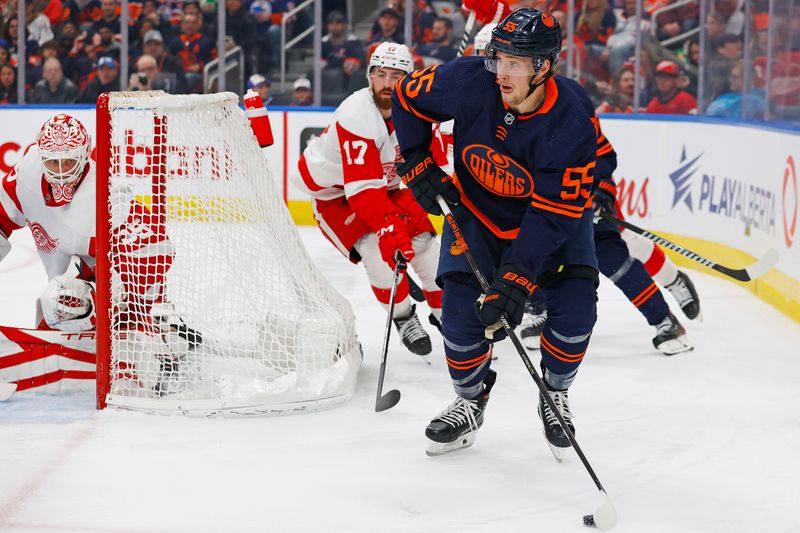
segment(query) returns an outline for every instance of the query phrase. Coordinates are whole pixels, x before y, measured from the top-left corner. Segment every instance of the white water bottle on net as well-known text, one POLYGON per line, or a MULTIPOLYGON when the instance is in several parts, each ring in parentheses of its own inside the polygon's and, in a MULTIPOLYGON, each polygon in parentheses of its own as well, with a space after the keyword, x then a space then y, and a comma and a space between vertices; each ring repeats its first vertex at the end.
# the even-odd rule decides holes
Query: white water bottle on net
POLYGON ((264 414, 321 409, 348 399, 354 388, 361 357, 351 305, 328 283, 309 258, 235 94, 189 95, 136 92, 104 95, 97 104, 97 201, 98 407, 111 406, 156 412, 194 414, 264 414))

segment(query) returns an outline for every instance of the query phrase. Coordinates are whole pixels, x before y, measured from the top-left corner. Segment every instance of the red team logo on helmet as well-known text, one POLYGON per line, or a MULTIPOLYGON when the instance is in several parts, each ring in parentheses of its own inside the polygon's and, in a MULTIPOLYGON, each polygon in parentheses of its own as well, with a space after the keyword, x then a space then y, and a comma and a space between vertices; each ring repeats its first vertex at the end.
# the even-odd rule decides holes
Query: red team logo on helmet
POLYGON ((90 139, 89 135, 83 126, 77 119, 65 114, 58 114, 46 122, 41 129, 37 137, 37 146, 43 162, 45 178, 52 184, 69 184, 77 182, 89 160, 90 148, 90 139), (51 161, 58 161, 60 167, 63 162, 70 161, 75 162, 71 166, 53 170, 46 165, 51 161))
POLYGON ((529 172, 511 158, 487 146, 479 144, 474 144, 466 147, 462 153, 463 162, 473 177, 483 186, 497 195, 515 198, 524 198, 530 196, 533 190, 533 180, 529 172))
POLYGON ((27 221, 27 223, 33 236, 36 246, 40 253, 43 253, 51 255, 55 254, 59 244, 58 239, 51 238, 44 228, 38 223, 27 221))
POLYGON ((40 149, 46 152, 68 152, 82 148, 89 143, 89 139, 88 134, 83 126, 75 119, 69 115, 59 114, 49 120, 41 130, 37 144, 40 149))

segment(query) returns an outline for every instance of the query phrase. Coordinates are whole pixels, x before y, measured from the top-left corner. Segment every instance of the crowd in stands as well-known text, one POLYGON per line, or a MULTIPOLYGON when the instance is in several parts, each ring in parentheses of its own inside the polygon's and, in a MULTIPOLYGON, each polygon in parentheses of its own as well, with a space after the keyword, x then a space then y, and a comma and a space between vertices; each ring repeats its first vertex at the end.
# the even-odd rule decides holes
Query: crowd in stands
MULTIPOLYGON (((573 74, 587 89, 600 112, 698 113, 742 118, 742 102, 746 100, 747 116, 761 118, 767 106, 765 91, 769 83, 771 105, 794 112, 800 109, 800 44, 790 36, 800 33, 796 15, 791 20, 791 2, 776 2, 771 21, 768 14, 769 0, 750 0, 750 18, 745 17, 744 0, 709 0, 705 21, 704 91, 698 91, 701 24, 698 0, 643 0, 642 17, 636 17, 636 0, 575 0, 574 36, 567 38, 567 0, 510 0, 511 8, 532 7, 550 12, 560 22, 565 35, 560 70, 565 73, 570 48, 573 74), (767 79, 768 28, 773 27, 772 79, 767 79), (642 32, 639 79, 635 79, 634 59, 637 35, 642 32), (749 62, 744 62, 744 32, 753 36, 749 41, 749 62), (639 86, 638 110, 634 108, 634 89, 639 86), (745 98, 742 92, 744 79, 749 81, 745 98)), ((17 48, 18 23, 14 0, 0 0, 0 102, 16 102, 16 65, 25 60, 27 101, 35 103, 93 102, 99 92, 120 88, 120 6, 117 0, 33 0, 26 3, 26 44, 22 59, 17 48)), ((465 19, 458 0, 390 0, 377 4, 371 31, 361 39, 353 33, 343 0, 323 0, 322 78, 323 105, 334 105, 367 83, 365 66, 373 49, 383 41, 405 42, 404 1, 413 3, 412 49, 417 67, 443 63, 456 57, 465 19)), ((147 0, 129 2, 131 75, 126 85, 134 90, 161 89, 171 93, 202 92, 203 67, 217 56, 216 0, 147 0)), ((294 82, 291 95, 274 95, 270 87, 280 61, 280 21, 296 4, 285 0, 225 0, 227 47, 242 46, 248 87, 265 91, 265 102, 309 106, 312 100, 312 72, 294 82)), ((313 14, 309 7, 285 19, 293 36, 310 26, 313 14)))

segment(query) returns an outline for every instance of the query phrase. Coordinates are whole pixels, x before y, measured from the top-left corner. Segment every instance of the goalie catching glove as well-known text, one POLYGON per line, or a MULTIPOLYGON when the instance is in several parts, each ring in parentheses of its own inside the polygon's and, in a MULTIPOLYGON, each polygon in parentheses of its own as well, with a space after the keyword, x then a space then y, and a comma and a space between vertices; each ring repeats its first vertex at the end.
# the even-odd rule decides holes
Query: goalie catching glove
MULTIPOLYGON (((497 327, 501 317, 504 313, 512 329, 522 322, 525 303, 534 291, 535 285, 533 278, 527 268, 518 264, 508 264, 501 267, 485 296, 476 306, 476 311, 480 320, 487 328, 487 332, 502 329, 503 326, 497 327)), ((504 337, 504 334, 494 334, 493 340, 499 340, 504 337)))
POLYGON ((406 222, 397 214, 391 213, 386 216, 384 223, 376 232, 381 255, 384 261, 388 263, 391 268, 395 269, 397 258, 398 251, 407 262, 412 260, 415 254, 412 243, 406 228, 406 222))
POLYGON ((74 333, 95 329, 95 284, 66 275, 59 275, 50 280, 45 290, 39 299, 43 318, 49 327, 65 332, 74 333))
POLYGON ((460 199, 460 194, 451 177, 446 174, 434 160, 430 150, 416 153, 407 160, 397 165, 397 171, 405 185, 410 188, 420 206, 428 212, 435 215, 442 215, 442 212, 436 200, 436 196, 441 195, 450 205, 456 205, 460 199))

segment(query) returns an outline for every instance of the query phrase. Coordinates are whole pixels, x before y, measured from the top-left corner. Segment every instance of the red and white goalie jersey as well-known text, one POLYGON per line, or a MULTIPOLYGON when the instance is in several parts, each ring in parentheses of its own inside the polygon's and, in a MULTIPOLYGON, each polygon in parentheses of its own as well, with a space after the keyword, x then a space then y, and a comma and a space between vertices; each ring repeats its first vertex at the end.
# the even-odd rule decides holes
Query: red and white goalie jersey
POLYGON ((0 196, 0 229, 8 238, 12 231, 27 226, 30 230, 49 281, 66 272, 73 256, 79 257, 88 267, 93 268, 95 263, 95 175, 93 163, 86 164, 77 187, 51 187, 44 177, 42 159, 37 146, 33 145, 27 151, 22 160, 2 181, 2 192, 0 196))

